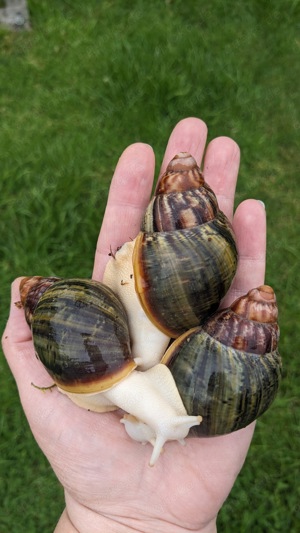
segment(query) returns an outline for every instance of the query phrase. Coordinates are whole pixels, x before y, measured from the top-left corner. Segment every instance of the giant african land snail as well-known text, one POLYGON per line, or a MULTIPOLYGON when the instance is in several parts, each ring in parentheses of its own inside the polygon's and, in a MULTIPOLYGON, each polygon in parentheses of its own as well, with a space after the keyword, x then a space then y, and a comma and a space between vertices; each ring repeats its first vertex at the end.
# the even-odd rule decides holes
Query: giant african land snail
POLYGON ((165 440, 183 440, 191 429, 201 435, 223 434, 245 426, 264 412, 274 398, 279 384, 281 364, 277 348, 278 332, 275 296, 271 288, 264 286, 252 291, 239 302, 230 309, 214 315, 236 272, 237 254, 233 233, 229 222, 219 208, 213 191, 206 185, 194 159, 189 154, 181 153, 172 160, 146 212, 140 233, 134 241, 125 244, 108 263, 104 277, 105 285, 87 280, 44 280, 40 278, 26 278, 21 285, 21 298, 31 325, 36 352, 60 389, 80 406, 97 411, 106 411, 120 407, 127 413, 122 420, 129 435, 140 442, 151 442, 154 447, 150 464, 155 464, 165 440), (234 327, 234 349, 224 343, 224 330, 234 327), (236 323, 241 307, 247 310, 241 326, 236 323), (163 356, 170 338, 179 337, 163 356), (38 303, 31 295, 39 295, 45 290, 38 303), (216 345, 212 338, 216 331, 219 338, 216 345), (186 390, 192 393, 193 401, 188 400, 186 390), (212 354, 208 353, 207 347, 212 347, 212 354), (251 341, 244 340, 250 334, 251 341))

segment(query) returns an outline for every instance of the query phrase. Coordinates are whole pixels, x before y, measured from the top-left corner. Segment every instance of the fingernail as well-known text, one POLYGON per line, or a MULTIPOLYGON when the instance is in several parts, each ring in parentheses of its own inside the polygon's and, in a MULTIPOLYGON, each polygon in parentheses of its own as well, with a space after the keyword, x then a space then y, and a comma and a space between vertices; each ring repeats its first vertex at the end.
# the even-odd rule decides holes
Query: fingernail
POLYGON ((265 210, 265 203, 263 201, 259 200, 257 200, 263 207, 265 210))

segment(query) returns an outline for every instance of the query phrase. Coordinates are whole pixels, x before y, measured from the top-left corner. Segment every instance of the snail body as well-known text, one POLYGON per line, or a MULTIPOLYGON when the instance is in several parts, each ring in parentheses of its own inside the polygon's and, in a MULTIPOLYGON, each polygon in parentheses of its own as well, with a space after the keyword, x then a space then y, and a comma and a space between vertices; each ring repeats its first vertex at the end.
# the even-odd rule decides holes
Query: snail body
POLYGON ((274 293, 270 286, 261 286, 235 301, 230 308, 218 312, 207 320, 203 325, 188 331, 175 341, 165 353, 162 362, 170 368, 179 392, 188 413, 192 414, 194 410, 202 416, 202 424, 190 433, 199 436, 223 435, 245 427, 256 419, 268 409, 275 397, 279 386, 281 374, 281 360, 278 350, 279 329, 277 322, 277 307, 274 293))
POLYGON ((139 369, 144 370, 148 369, 159 363, 168 345, 170 338, 158 328, 155 325, 148 317, 140 303, 139 299, 135 290, 135 284, 133 272, 132 258, 135 244, 135 241, 129 241, 122 246, 108 263, 104 273, 103 282, 113 290, 123 303, 127 313, 129 327, 131 340, 131 348, 133 356, 139 358, 139 369))
POLYGON ((33 277, 24 279, 20 287, 21 301, 25 310, 30 306, 32 313, 25 312, 30 322, 36 354, 57 385, 59 390, 81 407, 100 412, 108 411, 120 408, 131 416, 123 421, 129 434, 135 432, 136 425, 143 429, 136 440, 150 441, 154 448, 150 461, 151 465, 155 463, 165 442, 169 440, 183 441, 192 425, 200 423, 201 417, 187 415, 169 370, 163 365, 157 365, 147 373, 136 370, 140 360, 133 358, 130 347, 130 337, 126 313, 123 305, 113 291, 103 284, 95 281, 76 278, 67 280, 48 279, 33 277), (33 304, 34 295, 38 295, 38 301, 33 304), (168 392, 170 382, 171 382, 172 395, 168 392))

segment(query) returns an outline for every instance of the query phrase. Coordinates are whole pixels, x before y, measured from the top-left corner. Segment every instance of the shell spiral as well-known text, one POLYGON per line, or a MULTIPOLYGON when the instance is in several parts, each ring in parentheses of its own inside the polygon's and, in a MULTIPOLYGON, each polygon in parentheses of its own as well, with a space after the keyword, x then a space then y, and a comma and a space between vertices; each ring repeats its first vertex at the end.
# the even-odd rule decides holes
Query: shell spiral
POLYGON ((148 206, 142 225, 142 230, 136 240, 133 257, 133 264, 136 290, 143 308, 155 325, 170 337, 176 337, 185 331, 201 323, 218 308, 220 301, 227 292, 231 284, 237 268, 237 252, 233 231, 230 223, 219 207, 214 193, 205 182, 202 174, 193 157, 186 153, 179 153, 170 163, 158 186, 156 194, 148 206))
POLYGON ((260 286, 234 302, 230 308, 218 312, 207 320, 203 325, 187 332, 177 339, 166 352, 163 361, 171 371, 184 404, 189 414, 196 412, 203 417, 202 424, 191 432, 195 435, 201 436, 222 435, 245 427, 266 411, 276 396, 281 376, 281 360, 278 350, 279 329, 277 322, 277 307, 274 293, 270 286, 260 286))

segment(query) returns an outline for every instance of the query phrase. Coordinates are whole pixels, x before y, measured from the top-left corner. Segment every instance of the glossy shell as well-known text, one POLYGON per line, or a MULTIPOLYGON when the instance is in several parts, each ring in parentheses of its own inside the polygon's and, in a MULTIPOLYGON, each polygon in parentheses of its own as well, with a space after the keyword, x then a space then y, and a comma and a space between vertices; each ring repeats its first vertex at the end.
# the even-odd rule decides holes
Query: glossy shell
POLYGON ((141 230, 147 232, 167 231, 180 230, 184 228, 197 226, 215 218, 219 210, 217 199, 214 193, 205 181, 203 176, 194 158, 189 153, 179 153, 170 162, 165 173, 161 178, 157 186, 156 193, 150 202, 146 210, 142 223, 141 230))
POLYGON ((20 294, 22 306, 23 306, 26 320, 29 326, 31 326, 33 314, 39 300, 44 292, 56 282, 61 280, 60 278, 54 277, 30 276, 22 279, 20 286, 20 294))
POLYGON ((188 329, 198 325, 218 308, 220 301, 227 292, 231 284, 237 268, 237 252, 234 235, 229 221, 219 209, 215 195, 205 183, 202 175, 193 158, 188 154, 182 153, 173 159, 161 181, 156 195, 147 210, 142 226, 143 230, 136 239, 133 256, 133 264, 136 292, 145 311, 154 324, 170 337, 176 337, 188 329))
POLYGON ((177 339, 167 351, 162 362, 168 365, 171 371, 188 414, 200 414, 203 418, 202 424, 192 430, 192 434, 200 436, 222 435, 245 427, 265 412, 273 401, 279 386, 281 374, 281 360, 278 350, 279 329, 276 321, 277 311, 275 297, 271 288, 263 286, 248 293, 247 297, 237 300, 231 308, 218 312, 201 327, 192 329, 177 339))
POLYGON ((220 301, 229 289, 236 269, 237 259, 234 238, 224 219, 223 214, 219 212, 218 217, 202 226, 198 226, 174 232, 154 233, 139 233, 134 251, 133 262, 135 266, 135 275, 136 289, 143 307, 155 325, 171 337, 176 337, 188 329, 199 324, 218 308, 220 301))
POLYGON ((37 356, 60 388, 68 392, 85 393, 92 393, 106 390, 112 387, 115 382, 125 377, 137 366, 132 358, 130 350, 130 340, 126 314, 122 304, 110 289, 98 282, 81 279, 70 279, 56 282, 45 291, 40 298, 35 308, 31 323, 34 345, 37 356))

